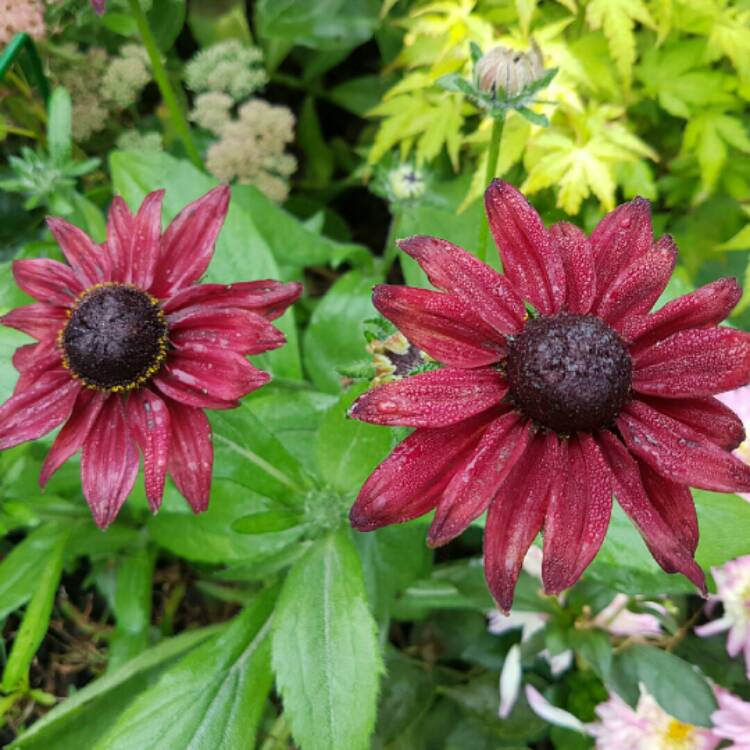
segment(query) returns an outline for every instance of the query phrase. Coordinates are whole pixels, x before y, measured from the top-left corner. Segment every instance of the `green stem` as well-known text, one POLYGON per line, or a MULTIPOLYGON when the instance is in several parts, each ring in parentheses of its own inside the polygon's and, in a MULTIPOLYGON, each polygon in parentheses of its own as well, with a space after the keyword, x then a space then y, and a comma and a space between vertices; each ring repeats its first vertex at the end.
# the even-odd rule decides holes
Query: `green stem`
POLYGON ((10 42, 0 56, 0 79, 1 81, 23 49, 27 52, 28 60, 28 66, 30 74, 36 81, 40 93, 45 104, 48 100, 50 95, 49 87, 35 44, 29 35, 25 33, 18 33, 10 42))
POLYGON ((187 120, 171 84, 156 41, 152 33, 140 4, 140 0, 128 0, 132 14, 136 22, 141 40, 148 54, 155 80, 160 90, 162 97, 178 136, 182 143, 189 158, 197 168, 203 169, 202 160, 193 140, 187 120))
MULTIPOLYGON (((497 167, 504 123, 505 115, 501 114, 494 119, 492 129, 484 182, 486 188, 495 176, 497 167)), ((488 225, 486 217, 483 217, 481 223, 478 250, 478 257, 483 263, 486 259, 486 250, 488 235, 488 225)))

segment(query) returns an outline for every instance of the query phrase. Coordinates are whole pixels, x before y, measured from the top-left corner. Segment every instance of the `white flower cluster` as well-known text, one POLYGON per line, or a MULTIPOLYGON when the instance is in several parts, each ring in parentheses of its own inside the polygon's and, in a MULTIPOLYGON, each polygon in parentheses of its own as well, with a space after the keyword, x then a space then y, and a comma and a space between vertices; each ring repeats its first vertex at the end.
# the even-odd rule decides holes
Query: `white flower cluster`
POLYGON ((263 56, 260 48, 244 45, 236 40, 228 40, 203 49, 187 64, 185 71, 185 78, 187 86, 196 93, 211 92, 220 92, 229 95, 236 102, 241 101, 255 92, 267 83, 268 77, 263 66, 263 56))
POLYGON ((218 131, 220 138, 208 149, 206 163, 208 171, 223 182, 235 180, 244 184, 253 184, 273 200, 281 203, 288 195, 288 179, 296 169, 296 159, 284 150, 293 139, 295 119, 288 107, 272 105, 262 99, 251 99, 239 108, 238 119, 226 122, 218 131))
POLYGON ((134 44, 125 44, 119 51, 119 55, 110 62, 102 79, 102 96, 118 109, 125 109, 134 103, 142 90, 151 79, 148 56, 144 48, 134 44))
POLYGON ((234 104, 233 99, 227 94, 220 92, 207 92, 199 95, 195 98, 190 116, 191 120, 201 127, 219 136, 224 126, 231 121, 231 111, 234 104))
POLYGON ((163 151, 163 142, 161 134, 155 131, 141 132, 135 129, 129 129, 122 132, 117 139, 116 144, 119 149, 147 152, 158 152, 163 151))

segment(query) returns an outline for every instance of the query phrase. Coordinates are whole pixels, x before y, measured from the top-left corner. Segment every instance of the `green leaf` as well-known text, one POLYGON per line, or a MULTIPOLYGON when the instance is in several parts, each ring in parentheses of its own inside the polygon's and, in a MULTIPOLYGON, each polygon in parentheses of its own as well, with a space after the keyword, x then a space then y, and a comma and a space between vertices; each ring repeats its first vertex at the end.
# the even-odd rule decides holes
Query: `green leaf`
POLYGON ((328 186, 334 171, 334 153, 324 138, 315 105, 315 99, 309 95, 304 100, 297 124, 297 140, 305 156, 304 163, 304 175, 306 183, 313 189, 320 189, 328 186))
POLYGON ((695 667, 671 653, 647 645, 634 645, 618 653, 614 658, 607 684, 632 706, 636 705, 639 695, 639 684, 643 683, 649 692, 666 712, 683 722, 711 727, 711 713, 717 709, 716 699, 709 684, 695 667))
POLYGON ((153 676, 180 655, 224 629, 225 624, 192 630, 165 641, 134 658, 116 671, 90 683, 70 696, 37 721, 20 737, 12 744, 12 750, 42 750, 93 747, 94 743, 104 732, 108 731, 127 705, 147 687, 153 676))
MULTIPOLYGON (((187 161, 177 159, 165 153, 113 152, 110 156, 110 168, 115 191, 121 194, 132 208, 137 208, 148 192, 165 187, 164 208, 165 219, 171 219, 185 206, 218 185, 218 181, 202 173, 187 161)), ((279 268, 268 245, 256 226, 252 217, 237 201, 233 199, 223 228, 216 243, 216 252, 206 275, 206 281, 227 284, 242 280, 279 278, 279 268)), ((293 310, 289 310, 274 323, 287 335, 287 343, 278 350, 253 358, 262 367, 268 366, 277 376, 299 378, 301 373, 296 330, 294 323, 293 310)))
POLYGON ((72 151, 72 103, 69 93, 63 88, 58 87, 53 92, 50 98, 47 130, 48 150, 53 162, 60 165, 64 164, 70 160, 72 151))
POLYGON ((118 719, 112 729, 95 745, 93 750, 205 750, 230 750, 253 746, 259 720, 272 683, 269 636, 275 593, 270 589, 261 594, 217 637, 198 646, 174 666, 165 671, 154 686, 139 695, 118 719))
POLYGON ((48 551, 39 574, 33 584, 32 594, 15 637, 12 648, 2 675, 2 689, 7 693, 27 690, 29 685, 29 667, 47 631, 57 590, 61 575, 69 529, 59 534, 55 542, 48 551))
POLYGON ((186 0, 156 0, 147 14, 148 24, 161 51, 167 52, 174 44, 183 28, 186 17, 186 0))
POLYGON ((278 510, 261 512, 248 515, 240 518, 232 524, 232 529, 238 533, 251 535, 268 533, 281 531, 293 528, 303 522, 303 517, 299 514, 288 511, 278 510))
POLYGON ((243 0, 227 0, 218 5, 215 0, 193 0, 189 3, 188 12, 188 24, 193 35, 201 47, 207 47, 219 42, 231 39, 236 39, 247 45, 252 44, 252 37, 248 24, 243 0))
POLYGON ((747 541, 750 537, 750 503, 736 495, 712 492, 704 490, 692 490, 698 514, 700 533, 699 545, 696 554, 696 560, 705 570, 722 565, 730 560, 748 553, 747 541))
POLYGON ((284 584, 274 617, 272 657, 276 681, 295 740, 305 750, 330 750, 334 748, 364 750, 370 747, 369 738, 374 726, 379 678, 382 666, 373 619, 368 608, 359 559, 346 531, 339 531, 320 540, 291 570, 284 584))
POLYGON ((316 307, 304 338, 304 364, 311 378, 318 388, 328 393, 338 393, 341 388, 341 376, 338 369, 360 360, 366 355, 363 328, 364 321, 373 317, 374 311, 371 301, 372 288, 380 279, 365 275, 359 271, 352 271, 339 278, 316 307))
POLYGON ((328 412, 322 422, 315 442, 317 462, 321 477, 325 483, 341 493, 356 493, 372 471, 386 456, 393 443, 390 429, 368 424, 347 418, 348 409, 356 398, 367 390, 366 384, 361 384, 348 390, 328 412))

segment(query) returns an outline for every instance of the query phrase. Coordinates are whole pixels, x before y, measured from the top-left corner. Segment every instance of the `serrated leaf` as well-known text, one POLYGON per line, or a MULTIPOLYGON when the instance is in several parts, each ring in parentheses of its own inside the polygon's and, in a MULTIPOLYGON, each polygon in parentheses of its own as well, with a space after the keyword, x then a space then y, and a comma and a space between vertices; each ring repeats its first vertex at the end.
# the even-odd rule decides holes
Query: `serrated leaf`
POLYGON ((359 558, 345 529, 322 539, 291 569, 284 584, 274 615, 272 657, 276 681, 295 740, 303 750, 330 750, 335 747, 350 750, 367 750, 374 724, 382 663, 373 620, 368 607, 359 558))

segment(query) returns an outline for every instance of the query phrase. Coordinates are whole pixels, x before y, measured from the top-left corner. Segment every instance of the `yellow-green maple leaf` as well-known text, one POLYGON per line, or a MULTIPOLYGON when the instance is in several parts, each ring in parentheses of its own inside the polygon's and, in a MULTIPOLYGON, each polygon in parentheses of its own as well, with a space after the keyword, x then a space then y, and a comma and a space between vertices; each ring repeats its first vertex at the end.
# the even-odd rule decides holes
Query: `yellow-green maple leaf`
POLYGON ((632 70, 636 57, 635 24, 640 23, 654 29, 655 23, 643 0, 590 0, 586 10, 586 20, 593 30, 601 29, 607 39, 611 55, 615 62, 626 87, 629 88, 632 76, 632 70))

